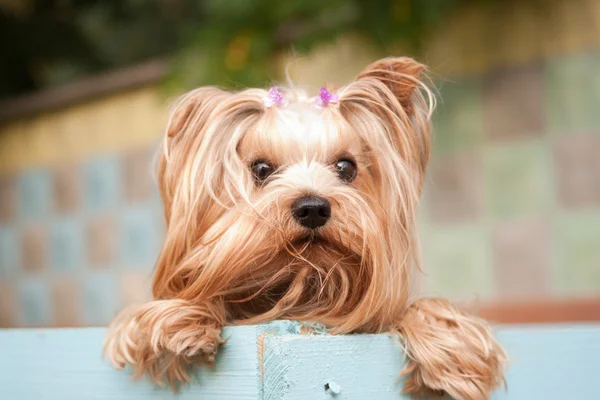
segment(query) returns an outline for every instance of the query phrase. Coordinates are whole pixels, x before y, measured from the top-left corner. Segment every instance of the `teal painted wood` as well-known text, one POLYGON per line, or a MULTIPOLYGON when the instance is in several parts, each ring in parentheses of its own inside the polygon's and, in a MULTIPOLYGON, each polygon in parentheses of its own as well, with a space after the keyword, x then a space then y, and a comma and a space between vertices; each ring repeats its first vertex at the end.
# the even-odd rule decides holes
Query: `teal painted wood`
POLYGON ((600 392, 595 385, 600 377, 600 324, 594 324, 574 326, 515 326, 498 329, 498 337, 506 349, 512 361, 507 374, 508 391, 498 392, 493 398, 494 400, 515 399, 541 399, 548 400, 571 399, 600 399, 600 392))
POLYGON ((264 371, 265 380, 270 379, 264 387, 264 400, 299 399, 313 400, 322 399, 336 400, 341 399, 381 400, 388 399, 409 399, 401 394, 401 385, 398 378, 403 365, 403 354, 396 340, 386 335, 318 336, 309 337, 298 335, 286 336, 273 336, 265 338, 264 371), (339 385, 340 393, 334 396, 324 390, 326 385, 339 385))
MULTIPOLYGON (((399 394, 402 382, 398 381, 403 355, 394 339, 384 335, 327 336, 304 337, 298 335, 270 336, 265 342, 265 379, 276 377, 269 385, 265 385, 264 400, 311 400, 396 400, 409 398, 399 394), (325 385, 332 382, 339 386, 340 393, 334 396, 325 391, 325 385)), ((594 384, 600 375, 600 324, 572 326, 505 326, 497 329, 497 334, 513 362, 509 368, 507 376, 508 391, 497 391, 493 396, 493 400, 529 400, 600 399, 600 393, 594 384)))
POLYGON ((224 336, 229 337, 226 350, 219 355, 216 368, 202 368, 197 375, 197 383, 183 388, 178 396, 174 396, 169 389, 157 388, 143 380, 132 382, 128 373, 112 369, 102 358, 101 352, 106 329, 101 328, 30 330, 0 330, 0 400, 34 400, 131 399, 158 400, 177 399, 181 400, 200 399, 230 400, 235 399, 255 400, 259 398, 260 382, 257 373, 257 352, 256 339, 258 326, 227 328, 224 336))
MULTIPOLYGON (((175 396, 167 389, 156 388, 146 381, 132 382, 126 372, 113 370, 100 356, 105 330, 101 328, 34 330, 0 330, 0 399, 78 399, 186 399, 333 400, 403 400, 397 378, 403 362, 403 355, 394 338, 384 335, 365 335, 331 336, 318 329, 314 336, 300 335, 300 323, 278 321, 268 325, 226 328, 225 335, 228 339, 218 358, 215 369, 201 369, 195 383, 183 389, 179 396, 175 396), (324 390, 328 382, 331 390, 324 390), (339 390, 338 394, 333 394, 332 389, 339 390)), ((600 398, 594 384, 600 374, 600 324, 569 326, 504 326, 496 329, 513 362, 507 375, 508 391, 495 393, 493 400, 520 399, 587 399, 600 398)))

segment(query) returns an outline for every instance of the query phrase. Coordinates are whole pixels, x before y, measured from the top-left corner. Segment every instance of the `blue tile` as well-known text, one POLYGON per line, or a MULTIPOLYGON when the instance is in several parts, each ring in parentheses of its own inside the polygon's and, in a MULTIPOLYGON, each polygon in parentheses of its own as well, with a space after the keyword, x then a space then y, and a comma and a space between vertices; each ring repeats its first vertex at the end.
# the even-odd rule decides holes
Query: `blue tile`
POLYGON ((84 202, 87 209, 94 211, 99 211, 111 209, 116 207, 121 197, 121 186, 119 164, 116 157, 112 156, 102 157, 89 162, 84 165, 84 202))
POLYGON ((149 196, 150 200, 150 202, 153 206, 158 207, 162 210, 164 208, 161 196, 160 191, 156 185, 151 189, 151 192, 149 196))
POLYGON ((161 231, 162 215, 161 210, 155 207, 147 206, 146 207, 130 208, 125 211, 122 217, 121 224, 122 222, 121 231, 122 236, 121 245, 121 257, 122 261, 127 267, 131 267, 145 269, 151 269, 155 262, 160 249, 162 229, 161 231))
POLYGON ((83 300, 83 322, 87 325, 106 325, 112 320, 118 311, 120 300, 115 274, 107 271, 95 272, 87 276, 84 281, 83 300))
POLYGON ((50 175, 48 171, 42 170, 31 170, 23 173, 18 176, 18 194, 19 216, 24 219, 34 219, 41 218, 47 214, 49 209, 49 203, 51 196, 51 192, 50 175))
POLYGON ((19 253, 20 248, 15 230, 8 227, 0 227, 0 277, 7 277, 12 276, 18 272, 20 260, 19 253))
POLYGON ((51 265, 53 270, 59 272, 67 272, 82 268, 83 264, 83 231, 80 220, 72 219, 62 219, 53 223, 51 231, 51 265))
POLYGON ((51 323, 52 315, 52 304, 48 286, 40 279, 29 279, 20 283, 20 320, 23 326, 46 326, 51 323))

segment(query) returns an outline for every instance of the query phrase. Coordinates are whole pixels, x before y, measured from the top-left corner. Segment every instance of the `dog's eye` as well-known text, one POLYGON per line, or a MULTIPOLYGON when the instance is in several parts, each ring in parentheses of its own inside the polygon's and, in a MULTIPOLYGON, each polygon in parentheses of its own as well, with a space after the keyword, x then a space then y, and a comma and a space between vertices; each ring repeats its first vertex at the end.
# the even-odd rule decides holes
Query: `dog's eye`
POLYGON ((261 183, 265 180, 274 172, 275 168, 271 164, 264 160, 256 160, 251 164, 251 169, 254 179, 257 183, 261 183))
POLYGON ((352 182, 356 177, 357 171, 356 163, 352 160, 344 158, 339 160, 335 163, 335 169, 341 179, 348 182, 352 182))

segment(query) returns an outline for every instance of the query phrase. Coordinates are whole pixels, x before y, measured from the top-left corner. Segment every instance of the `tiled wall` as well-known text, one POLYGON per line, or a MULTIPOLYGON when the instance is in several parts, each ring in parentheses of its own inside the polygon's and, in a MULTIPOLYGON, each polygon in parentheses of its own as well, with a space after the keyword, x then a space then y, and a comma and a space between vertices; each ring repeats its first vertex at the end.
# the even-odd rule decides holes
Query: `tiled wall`
POLYGON ((82 162, 45 169, 33 169, 1 178, 0 193, 3 211, 0 221, 0 326, 93 325, 105 324, 124 305, 147 298, 149 294, 150 273, 161 244, 161 238, 164 232, 161 203, 150 172, 155 148, 146 148, 130 152, 95 156, 82 162))
MULTIPOLYGON (((591 0, 549 0, 555 7, 543 17, 529 5, 515 1, 498 13, 493 3, 486 12, 465 11, 432 37, 428 62, 439 78, 440 101, 435 117, 435 146, 419 216, 425 267, 424 292, 464 300, 514 300, 527 298, 600 295, 600 21, 600 4, 591 0), (483 35, 494 25, 493 37, 504 39, 490 47, 490 35, 483 35)), ((164 233, 160 201, 151 174, 152 160, 165 119, 165 101, 155 86, 96 100, 0 127, 0 326, 69 326, 106 324, 121 307, 148 298, 153 264, 164 233)), ((301 83, 319 86, 324 78, 342 84, 364 66, 365 59, 350 67, 358 52, 370 60, 377 56, 347 41, 294 64, 301 83), (341 64, 348 66, 341 71, 333 66, 341 64)))
POLYGON ((435 119, 436 143, 421 213, 424 254, 428 276, 425 280, 426 291, 463 299, 500 299, 513 300, 550 296, 573 296, 600 295, 600 108, 600 52, 585 52, 536 63, 505 68, 480 75, 441 83, 441 103, 435 119))
MULTIPOLYGON (((492 300, 600 294, 600 119, 596 104, 600 104, 600 52, 572 55, 551 61, 507 68, 438 84, 442 100, 435 117, 435 147, 420 213, 426 277, 424 291, 461 300, 492 300)), ((104 324, 124 305, 145 299, 149 293, 150 273, 163 236, 162 211, 151 168, 156 141, 152 145, 88 156, 81 160, 47 167, 34 167, 0 177, 0 322, 3 326, 86 325, 104 324)))
POLYGON ((157 87, 145 87, 140 89, 119 93, 48 113, 10 122, 0 126, 0 326, 73 326, 106 324, 123 306, 149 298, 152 267, 164 233, 161 203, 153 177, 153 160, 166 119, 165 100, 157 87))

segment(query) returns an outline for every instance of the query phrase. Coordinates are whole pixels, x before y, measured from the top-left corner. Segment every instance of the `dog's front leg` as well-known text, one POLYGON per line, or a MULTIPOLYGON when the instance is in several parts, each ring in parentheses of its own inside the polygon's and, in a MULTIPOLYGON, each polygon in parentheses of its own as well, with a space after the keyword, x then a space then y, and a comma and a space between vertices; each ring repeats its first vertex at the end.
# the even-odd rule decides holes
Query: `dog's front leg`
POLYGON ((181 299, 168 299, 166 300, 155 300, 143 305, 125 310, 111 324, 105 345, 105 356, 118 368, 123 368, 127 365, 131 366, 136 378, 146 373, 155 383, 162 384, 163 376, 174 389, 181 383, 189 380, 189 368, 201 364, 212 364, 218 348, 223 342, 221 330, 225 320, 224 306, 221 300, 196 303, 181 299))
POLYGON ((504 377, 504 365, 506 358, 504 351, 494 337, 489 327, 485 321, 459 311, 446 300, 426 298, 415 302, 407 308, 398 326, 407 354, 407 363, 402 373, 406 378, 404 391, 416 395, 433 395, 440 396, 447 394, 458 400, 467 399, 479 400, 488 399, 493 391, 502 384, 504 377))

